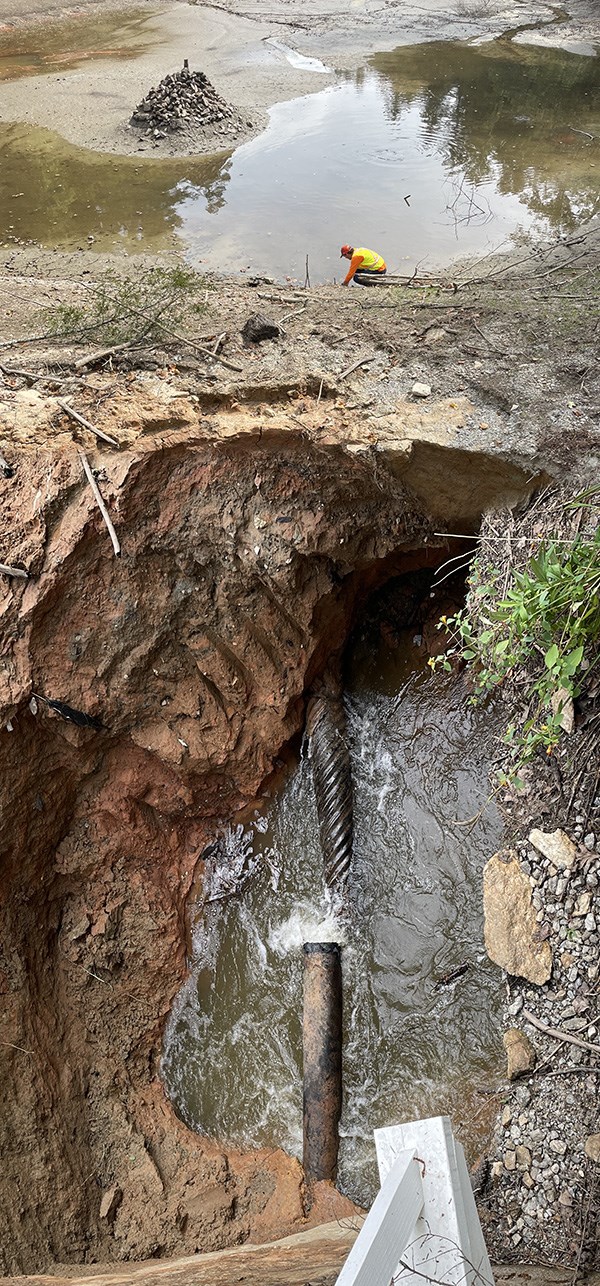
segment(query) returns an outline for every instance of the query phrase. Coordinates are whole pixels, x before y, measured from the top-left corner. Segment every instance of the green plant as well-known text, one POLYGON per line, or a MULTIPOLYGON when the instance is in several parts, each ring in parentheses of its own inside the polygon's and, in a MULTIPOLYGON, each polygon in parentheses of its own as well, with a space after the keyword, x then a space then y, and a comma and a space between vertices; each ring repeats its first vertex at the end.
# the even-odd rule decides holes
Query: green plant
POLYGON ((205 312, 206 283, 196 272, 181 265, 171 269, 153 268, 129 277, 121 277, 109 270, 97 283, 87 287, 87 297, 80 305, 62 304, 46 311, 45 323, 48 330, 58 336, 85 334, 87 339, 112 344, 134 341, 137 337, 158 338, 167 327, 176 328, 184 324, 189 318, 205 312))
POLYGON ((453 657, 469 663, 474 675, 474 701, 482 698, 511 678, 520 680, 522 713, 504 730, 508 767, 501 775, 502 781, 522 785, 518 773, 541 748, 550 756, 558 743, 567 706, 580 694, 585 675, 597 659, 596 648, 600 634, 600 528, 589 538, 578 536, 564 541, 553 537, 541 542, 536 553, 527 560, 522 570, 513 569, 506 592, 499 592, 501 574, 498 569, 484 572, 479 557, 472 562, 466 606, 452 617, 442 617, 437 627, 448 629, 452 643, 441 656, 429 658, 430 667, 451 670, 453 657))

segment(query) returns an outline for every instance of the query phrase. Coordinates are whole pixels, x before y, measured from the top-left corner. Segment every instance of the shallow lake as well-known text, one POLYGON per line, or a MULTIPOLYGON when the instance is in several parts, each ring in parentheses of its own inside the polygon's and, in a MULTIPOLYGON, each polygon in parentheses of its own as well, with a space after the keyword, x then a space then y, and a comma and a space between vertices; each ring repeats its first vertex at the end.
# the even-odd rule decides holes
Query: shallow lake
POLYGON ((236 151, 202 159, 155 160, 149 143, 134 159, 100 155, 70 146, 50 132, 19 125, 0 125, 3 164, 0 173, 0 236, 4 242, 32 240, 46 246, 85 247, 93 236, 96 250, 155 250, 179 244, 193 266, 303 280, 306 253, 313 283, 340 277, 339 244, 365 244, 382 252, 390 269, 403 272, 447 265, 455 258, 509 246, 513 237, 534 232, 552 237, 569 233, 600 209, 600 59, 515 43, 506 38, 475 45, 432 42, 373 56, 359 73, 339 75, 320 92, 274 106, 265 132, 236 151))

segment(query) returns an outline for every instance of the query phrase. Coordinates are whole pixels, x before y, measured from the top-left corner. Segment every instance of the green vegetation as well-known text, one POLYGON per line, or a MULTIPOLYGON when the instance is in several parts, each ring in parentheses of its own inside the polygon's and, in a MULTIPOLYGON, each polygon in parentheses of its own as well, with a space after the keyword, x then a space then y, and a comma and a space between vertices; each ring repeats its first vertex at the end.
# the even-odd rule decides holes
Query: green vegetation
MULTIPOLYGON (((430 667, 451 670, 453 658, 466 661, 474 674, 474 701, 480 700, 510 679, 516 682, 519 712, 502 735, 508 751, 500 782, 521 786, 520 771, 541 750, 551 756, 558 743, 566 713, 572 701, 579 696, 598 658, 600 635, 600 528, 588 535, 575 535, 567 539, 549 537, 537 542, 537 550, 525 557, 522 568, 512 567, 507 575, 503 568, 491 568, 477 555, 471 566, 466 606, 453 617, 442 617, 437 627, 450 631, 451 644, 441 656, 430 658, 430 667)), ((599 487, 563 506, 565 511, 582 506, 594 509, 599 487)))
POLYGON ((154 268, 132 277, 122 277, 109 270, 98 283, 88 286, 88 297, 80 305, 62 304, 46 311, 45 322, 48 331, 58 336, 71 336, 84 332, 87 339, 109 344, 129 343, 138 339, 156 339, 165 334, 165 329, 177 329, 205 311, 206 281, 194 271, 185 267, 167 269, 154 268))

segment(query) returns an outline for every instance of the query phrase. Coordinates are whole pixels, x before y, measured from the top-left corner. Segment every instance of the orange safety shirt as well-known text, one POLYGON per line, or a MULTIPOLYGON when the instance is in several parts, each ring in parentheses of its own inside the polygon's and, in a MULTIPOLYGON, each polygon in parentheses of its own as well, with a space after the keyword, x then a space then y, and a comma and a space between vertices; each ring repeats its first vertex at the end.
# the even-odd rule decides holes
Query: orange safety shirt
POLYGON ((344 284, 348 284, 352 279, 357 270, 362 267, 377 272, 381 272, 387 268, 384 259, 375 252, 363 247, 354 249, 350 265, 344 284))

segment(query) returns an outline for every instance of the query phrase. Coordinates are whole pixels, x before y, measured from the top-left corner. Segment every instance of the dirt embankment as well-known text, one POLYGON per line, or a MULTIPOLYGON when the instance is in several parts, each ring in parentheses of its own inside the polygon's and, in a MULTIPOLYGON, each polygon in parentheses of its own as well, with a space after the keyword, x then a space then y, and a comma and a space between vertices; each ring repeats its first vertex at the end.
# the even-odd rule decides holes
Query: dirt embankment
MULTIPOLYGON (((218 821, 252 797, 303 720, 305 692, 331 652, 343 646, 357 601, 377 580, 440 547, 440 523, 472 531, 485 506, 524 495, 544 471, 589 470, 597 439, 598 367, 586 293, 598 267, 595 238, 528 264, 529 277, 454 293, 308 292, 305 309, 285 291, 261 288, 261 306, 289 318, 278 341, 247 350, 238 335, 257 291, 216 288, 210 295, 205 350, 227 333, 221 355, 237 372, 179 342, 110 354, 103 370, 75 364, 91 350, 80 341, 23 345, 2 354, 0 450, 8 466, 0 480, 4 561, 28 577, 2 576, 2 944, 4 1131, 0 1238, 5 1271, 38 1270, 54 1262, 138 1258, 230 1245, 303 1226, 305 1214, 301 1167, 278 1151, 243 1155, 195 1136, 173 1117, 158 1076, 163 1023, 186 968, 185 905, 202 850, 218 821), (90 460, 122 545, 117 559, 82 469, 80 446, 90 460), (82 414, 121 445, 113 450, 70 422, 55 400, 67 393, 82 414), (426 376, 433 392, 423 405, 409 390, 426 376)), ((20 337, 35 317, 23 256, 14 258, 2 286, 26 299, 10 320, 20 337)), ((310 1216, 329 1219, 349 1207, 328 1188, 310 1216)), ((79 286, 49 282, 48 291, 69 297, 79 286)))

